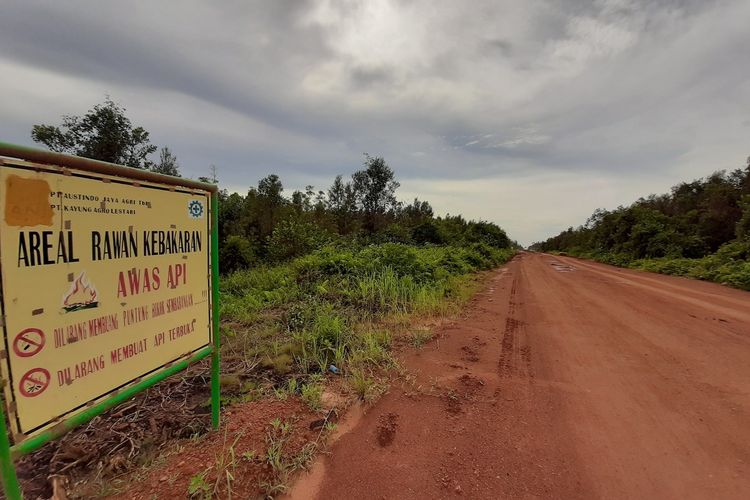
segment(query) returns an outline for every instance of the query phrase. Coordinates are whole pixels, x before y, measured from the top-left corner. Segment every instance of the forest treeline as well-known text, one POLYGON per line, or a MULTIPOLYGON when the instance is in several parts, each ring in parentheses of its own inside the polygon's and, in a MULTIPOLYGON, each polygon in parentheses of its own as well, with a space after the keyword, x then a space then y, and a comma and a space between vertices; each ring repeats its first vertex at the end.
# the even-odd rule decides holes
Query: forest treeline
POLYGON ((315 191, 310 185, 304 191, 296 190, 288 197, 284 197, 282 181, 275 173, 262 179, 244 195, 222 191, 220 195, 219 229, 220 235, 220 266, 223 273, 244 268, 259 262, 280 262, 307 254, 326 245, 357 247, 370 244, 395 243, 411 245, 485 245, 497 249, 505 249, 515 245, 497 224, 483 221, 468 221, 459 215, 454 216, 436 217, 430 203, 416 199, 407 204, 397 201, 396 192, 399 186, 394 173, 383 158, 365 155, 364 168, 353 173, 347 181, 339 174, 328 189, 315 191))
POLYGON ((723 170, 706 177, 674 186, 669 193, 641 198, 629 206, 613 210, 597 209, 584 225, 566 230, 543 242, 535 243, 530 249, 547 252, 561 252, 617 265, 726 283, 741 288, 750 289, 750 184, 750 157, 746 166, 728 172, 723 170))

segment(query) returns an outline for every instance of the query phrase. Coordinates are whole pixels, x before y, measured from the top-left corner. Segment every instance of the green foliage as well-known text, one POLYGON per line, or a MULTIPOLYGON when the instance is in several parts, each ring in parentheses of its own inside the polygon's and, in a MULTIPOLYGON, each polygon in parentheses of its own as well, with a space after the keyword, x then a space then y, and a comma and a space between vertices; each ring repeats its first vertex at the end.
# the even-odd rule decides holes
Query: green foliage
POLYGON ((373 232, 382 227, 388 211, 397 209, 399 205, 394 194, 400 185, 395 179, 395 174, 382 157, 372 157, 365 153, 364 170, 355 172, 352 176, 352 188, 358 204, 364 215, 364 223, 366 228, 373 232))
POLYGON ((292 430, 291 424, 287 422, 282 422, 277 418, 271 422, 271 428, 267 431, 265 439, 267 448, 264 459, 265 463, 269 466, 274 480, 266 486, 267 494, 280 493, 286 490, 286 483, 289 473, 293 470, 289 462, 285 452, 285 447, 288 441, 291 436, 292 430))
POLYGON ((241 237, 232 235, 228 237, 220 249, 219 254, 219 262, 220 268, 226 272, 230 272, 249 267, 256 259, 252 246, 248 240, 241 237))
POLYGON ((375 331, 373 332, 363 332, 357 335, 353 338, 349 363, 353 366, 387 367, 396 364, 389 351, 391 344, 391 336, 389 332, 385 331, 375 331))
POLYGON ((188 495, 190 498, 203 499, 211 498, 212 486, 206 481, 207 471, 203 471, 203 472, 193 475, 190 479, 188 487, 188 495))
POLYGON ((125 114, 125 109, 107 97, 103 104, 97 104, 83 116, 64 115, 62 119, 62 126, 42 125, 34 125, 31 134, 33 141, 46 145, 51 151, 62 152, 136 168, 151 168, 153 164, 147 157, 158 149, 150 144, 149 133, 141 127, 133 127, 130 120, 125 114))
MULTIPOLYGON (((250 267, 258 262, 282 262, 308 254, 337 239, 339 245, 355 248, 381 243, 460 246, 472 243, 483 243, 497 249, 510 248, 512 244, 503 230, 493 223, 466 221, 460 216, 434 217, 432 206, 426 201, 417 199, 406 205, 397 200, 396 192, 400 185, 393 170, 383 157, 365 154, 364 168, 354 172, 346 183, 339 174, 329 189, 315 192, 313 185, 294 191, 290 199, 284 196, 284 186, 278 175, 270 173, 244 195, 220 191, 218 222, 221 272, 225 274, 250 267)), ((143 127, 134 127, 122 107, 107 97, 103 103, 96 105, 83 116, 63 115, 61 126, 47 125, 34 125, 31 134, 34 141, 41 143, 53 150, 137 168, 147 168, 162 174, 180 176, 176 157, 168 147, 161 148, 158 162, 154 163, 148 157, 158 149, 150 143, 149 134, 143 127)), ((213 165, 211 177, 198 177, 201 181, 217 184, 216 170, 213 165)))
POLYGON ((707 178, 675 186, 670 194, 643 198, 628 207, 620 207, 612 211, 600 209, 594 212, 585 225, 575 229, 571 228, 544 242, 534 244, 532 248, 543 251, 556 251, 624 254, 633 259, 673 257, 683 257, 694 258, 707 256, 742 232, 745 222, 743 218, 747 207, 744 200, 750 189, 750 166, 744 170, 738 169, 728 174, 724 171, 715 173, 707 178))
POLYGON ((372 375, 365 370, 360 368, 352 370, 349 380, 357 396, 363 401, 368 402, 375 400, 380 393, 385 389, 383 385, 379 383, 372 375))
POLYGON ((412 332, 411 336, 410 341, 413 347, 420 348, 425 344, 433 338, 432 333, 427 330, 419 329, 412 332))
POLYGON ((268 258, 274 261, 282 261, 308 254, 313 250, 319 248, 331 238, 316 225, 310 222, 289 219, 279 222, 274 229, 268 243, 268 258))
POLYGON ((477 243, 482 243, 494 248, 506 248, 510 247, 511 243, 506 233, 501 228, 494 224, 482 221, 477 222, 471 222, 467 225, 466 238, 468 242, 477 243))
POLYGON ((633 261, 625 264, 629 267, 655 272, 717 282, 738 288, 750 291, 750 239, 735 241, 724 245, 714 254, 698 259, 645 259, 633 261))
POLYGON ((412 243, 412 232, 410 228, 404 225, 397 223, 390 223, 381 231, 377 235, 374 239, 379 243, 387 243, 387 242, 403 244, 408 244, 412 243))
MULTIPOLYGON (((338 175, 327 193, 308 186, 286 198, 281 180, 275 174, 266 177, 244 195, 220 192, 219 212, 221 317, 233 335, 224 337, 223 356, 251 368, 259 368, 280 399, 297 393, 313 408, 320 406, 321 386, 314 378, 328 372, 333 364, 363 399, 370 400, 382 392, 378 371, 396 365, 390 351, 391 334, 372 329, 382 321, 403 321, 407 315, 442 316, 468 297, 472 273, 502 264, 515 253, 504 231, 492 223, 467 221, 460 216, 434 217, 430 203, 416 199, 405 207, 394 198, 398 183, 393 172, 383 159, 366 156, 365 169, 355 173, 347 183, 338 175)), ((237 398, 255 397, 259 388, 244 394, 241 386, 237 398)), ((421 344, 426 338, 419 337, 414 341, 421 344)))
MULTIPOLYGON (((476 271, 493 267, 510 259, 514 252, 509 249, 498 250, 484 244, 474 244, 467 247, 416 247, 390 243, 368 246, 358 250, 328 246, 282 265, 240 270, 221 278, 222 319, 248 327, 265 321, 264 329, 273 340, 257 356, 260 367, 280 376, 296 371, 303 373, 323 373, 332 363, 343 371, 350 367, 383 366, 393 364, 389 351, 391 339, 387 332, 358 331, 358 325, 394 314, 440 315, 446 313, 452 302, 464 298, 465 277, 476 271), (267 311, 279 311, 266 320, 267 311)), ((236 343, 244 340, 239 332, 230 342, 236 343)))
POLYGON ((160 157, 159 162, 152 167, 152 171, 157 173, 179 177, 180 176, 179 167, 176 157, 167 146, 160 149, 160 157))
POLYGON ((323 386, 320 384, 312 383, 308 384, 302 385, 301 390, 301 395, 302 399, 306 402, 311 409, 316 410, 321 409, 322 405, 322 400, 323 386))
POLYGON ((439 226, 434 221, 425 221, 413 229, 412 236, 414 242, 419 245, 432 244, 439 245, 444 243, 446 239, 440 230, 439 226))
POLYGON ((750 238, 750 194, 744 194, 740 202, 740 207, 742 211, 742 215, 738 221, 735 228, 735 234, 738 239, 750 238))
POLYGON ((272 356, 268 356, 261 361, 261 366, 264 368, 270 369, 278 375, 285 375, 291 372, 293 368, 293 363, 294 361, 292 355, 288 353, 282 353, 272 356))
POLYGON ((558 252, 589 258, 615 265, 718 282, 745 289, 750 287, 748 276, 748 235, 750 231, 750 166, 727 173, 721 170, 706 178, 674 186, 670 194, 643 198, 628 207, 621 207, 612 211, 597 209, 584 226, 575 229, 571 228, 550 239, 532 246, 534 250, 558 252))
MULTIPOLYGON (((339 174, 327 191, 317 191, 311 186, 293 192, 290 200, 284 196, 284 187, 279 176, 272 174, 260 180, 256 188, 250 188, 245 196, 220 192, 219 231, 221 249, 231 243, 232 249, 224 252, 220 267, 224 274, 261 262, 280 263, 311 254, 327 245, 331 248, 359 250, 370 245, 378 246, 388 243, 405 247, 415 243, 419 245, 450 245, 460 247, 476 243, 499 249, 511 248, 513 244, 502 229, 493 223, 482 221, 467 221, 460 216, 434 217, 431 205, 426 201, 416 199, 406 206, 397 200, 396 193, 399 185, 394 172, 383 158, 366 155, 364 169, 354 172, 348 182, 339 174), (241 247, 238 238, 246 242, 241 247)), ((399 273, 398 264, 394 264, 394 270, 399 273)), ((370 270, 377 268, 371 264, 370 270)))

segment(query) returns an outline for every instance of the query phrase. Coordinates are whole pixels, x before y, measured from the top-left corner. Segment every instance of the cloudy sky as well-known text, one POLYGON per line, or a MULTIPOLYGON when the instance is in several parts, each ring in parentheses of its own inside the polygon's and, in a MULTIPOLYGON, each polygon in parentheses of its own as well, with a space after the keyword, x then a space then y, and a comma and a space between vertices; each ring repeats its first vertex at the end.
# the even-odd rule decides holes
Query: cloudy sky
POLYGON ((34 123, 59 123, 61 114, 81 114, 108 95, 124 106, 133 122, 150 130, 154 144, 171 146, 186 176, 207 175, 209 164, 216 164, 222 186, 241 193, 269 173, 278 173, 288 191, 310 184, 325 189, 337 173, 349 174, 361 166, 363 152, 386 157, 402 184, 399 197, 428 199, 439 213, 457 213, 498 223, 525 245, 582 222, 596 207, 614 207, 650 193, 666 191, 674 183, 741 166, 750 151, 750 0, 513 0, 223 1, 153 1, 132 2, 3 0, 0 6, 0 140, 31 145, 29 131, 34 123))

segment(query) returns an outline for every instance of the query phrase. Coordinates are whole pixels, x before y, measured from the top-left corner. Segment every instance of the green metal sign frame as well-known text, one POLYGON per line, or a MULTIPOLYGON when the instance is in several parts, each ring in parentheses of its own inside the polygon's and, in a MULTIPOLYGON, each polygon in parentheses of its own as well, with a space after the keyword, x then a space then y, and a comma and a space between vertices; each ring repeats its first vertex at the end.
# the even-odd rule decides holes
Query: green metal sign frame
POLYGON ((100 161, 0 142, 0 156, 38 163, 66 167, 125 178, 210 191, 211 239, 210 251, 211 261, 211 345, 203 348, 111 396, 61 422, 60 424, 15 445, 11 444, 6 422, 4 397, 0 392, 0 470, 4 491, 8 500, 21 500, 22 496, 14 465, 15 460, 40 448, 45 444, 60 437, 73 429, 90 421, 95 417, 135 396, 142 391, 179 372, 201 359, 211 356, 211 417, 213 430, 219 429, 220 419, 220 376, 219 294, 218 237, 218 187, 213 184, 159 174, 100 161))

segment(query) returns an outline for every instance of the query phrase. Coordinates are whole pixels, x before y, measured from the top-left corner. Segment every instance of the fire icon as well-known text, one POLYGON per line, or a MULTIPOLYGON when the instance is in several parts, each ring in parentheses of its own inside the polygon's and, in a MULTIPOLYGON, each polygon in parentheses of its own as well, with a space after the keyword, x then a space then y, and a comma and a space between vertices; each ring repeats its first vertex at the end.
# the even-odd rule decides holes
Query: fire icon
POLYGON ((93 285, 89 283, 84 270, 75 280, 68 291, 63 298, 63 308, 66 313, 86 309, 98 307, 97 294, 96 290, 93 285))

